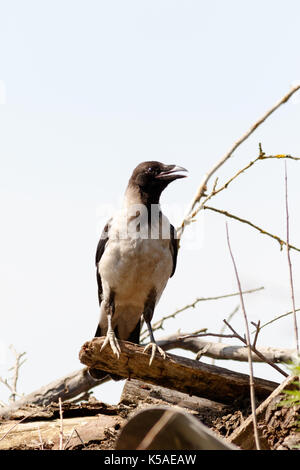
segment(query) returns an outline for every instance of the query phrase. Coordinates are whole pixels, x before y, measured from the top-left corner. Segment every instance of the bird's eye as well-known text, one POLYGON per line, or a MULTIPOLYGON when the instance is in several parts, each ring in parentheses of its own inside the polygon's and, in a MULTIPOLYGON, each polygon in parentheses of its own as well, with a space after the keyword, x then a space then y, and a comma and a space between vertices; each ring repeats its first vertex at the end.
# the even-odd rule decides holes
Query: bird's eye
POLYGON ((159 172, 159 170, 155 167, 148 167, 146 171, 148 175, 149 174, 154 175, 154 176, 158 174, 159 172))

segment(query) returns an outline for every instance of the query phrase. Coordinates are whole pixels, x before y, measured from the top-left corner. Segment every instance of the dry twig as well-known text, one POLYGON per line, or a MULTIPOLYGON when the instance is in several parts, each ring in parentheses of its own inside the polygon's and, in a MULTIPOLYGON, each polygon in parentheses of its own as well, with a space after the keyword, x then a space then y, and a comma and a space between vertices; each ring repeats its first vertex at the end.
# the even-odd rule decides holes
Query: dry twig
MULTIPOLYGON (((238 346, 236 345, 218 342, 205 341, 201 338, 209 336, 221 338, 236 338, 241 340, 241 337, 235 333, 231 334, 227 334, 221 333, 217 334, 208 332, 204 333, 196 333, 190 334, 182 333, 172 334, 158 340, 158 344, 166 351, 174 349, 181 349, 190 351, 196 353, 200 350, 205 350, 204 355, 211 358, 221 360, 233 360, 247 363, 248 359, 245 346, 238 346)), ((258 354, 255 353, 252 348, 252 361, 255 362, 286 363, 292 361, 295 354, 296 350, 292 349, 265 347, 254 348, 258 354)), ((242 338, 243 344, 245 340, 242 338)), ((225 320, 223 325, 226 325, 225 320)), ((283 375, 286 376, 285 372, 283 375)))
POLYGON ((188 225, 192 220, 194 216, 193 213, 195 206, 199 203, 205 192, 207 187, 208 182, 213 175, 232 155, 235 151, 244 141, 248 139, 255 130, 272 114, 283 104, 287 102, 295 92, 296 92, 300 89, 300 85, 295 86, 285 95, 272 107, 257 121, 253 124, 247 132, 237 140, 225 155, 205 174, 201 183, 191 203, 186 215, 177 230, 177 234, 178 238, 182 238, 181 237, 186 225, 188 225))
POLYGON ((251 353, 251 345, 249 328, 247 316, 246 312, 243 298, 241 285, 234 257, 231 249, 228 226, 226 221, 226 230, 228 247, 234 268, 235 273, 239 291, 240 293, 240 299, 242 311, 244 316, 246 335, 246 339, 248 352, 249 372, 250 393, 252 414, 253 420, 253 425, 255 437, 256 446, 257 450, 260 450, 260 444, 257 426, 255 396, 253 368, 251 353))
MULTIPOLYGON (((221 299, 237 296, 239 295, 239 291, 235 293, 227 294, 218 296, 210 297, 205 297, 207 298, 202 297, 195 299, 192 303, 185 305, 187 306, 182 307, 171 314, 163 317, 152 325, 152 331, 163 329, 163 323, 167 320, 171 318, 175 318, 175 316, 184 311, 191 308, 195 308, 198 303, 204 301, 218 300, 221 299)), ((242 293, 247 294, 257 292, 264 289, 263 285, 262 287, 247 290, 242 293)), ((141 341, 144 341, 149 335, 148 330, 144 330, 141 334, 141 341)))
MULTIPOLYGON (((285 377, 289 375, 274 363, 274 357, 278 363, 278 361, 281 353, 285 354, 281 362, 286 362, 287 360, 286 354, 287 350, 277 350, 269 347, 266 351, 262 350, 256 348, 257 334, 261 329, 258 324, 256 327, 255 341, 252 345, 250 342, 250 347, 253 352, 259 357, 261 361, 267 363, 285 377)), ((220 338, 236 338, 243 342, 247 347, 247 341, 240 335, 234 329, 228 322, 227 320, 223 320, 224 322, 232 332, 232 334, 209 333, 209 332, 193 334, 191 335, 182 335, 178 337, 177 341, 186 341, 191 338, 191 339, 196 338, 207 336, 214 336, 220 338)), ((217 359, 224 359, 245 360, 244 356, 232 357, 226 353, 226 356, 222 356, 223 353, 214 347, 214 355, 208 355, 209 350, 207 350, 207 356, 212 357, 217 357, 217 359)), ((294 356, 294 350, 289 350, 288 354, 289 358, 294 356)), ((194 351, 195 347, 192 343, 187 349, 194 351)), ((231 348, 233 353, 234 351, 233 346, 226 345, 225 348, 231 348)), ((258 362, 255 358, 251 357, 253 361, 258 362)), ((177 347, 181 347, 179 343, 177 347)), ((212 346, 217 346, 213 344, 212 346)), ((174 340, 171 342, 174 343, 174 340)))
POLYGON ((5 437, 7 437, 7 435, 21 423, 30 417, 32 417, 35 413, 36 415, 36 411, 33 412, 27 415, 20 420, 9 428, 7 432, 1 437, 0 436, 0 441, 4 440, 5 437))
POLYGON ((17 391, 17 384, 19 376, 19 372, 21 367, 24 363, 26 359, 21 360, 27 352, 18 353, 14 347, 15 346, 11 345, 10 348, 13 353, 15 357, 15 362, 13 366, 9 369, 9 371, 13 371, 13 375, 11 379, 4 379, 0 376, 0 382, 3 384, 10 390, 11 394, 9 398, 10 401, 13 402, 15 401, 17 396, 21 397, 23 395, 20 395, 17 391))
POLYGON ((285 196, 286 218, 286 240, 287 252, 287 256, 289 272, 291 295, 293 314, 294 324, 294 328, 296 344, 297 353, 299 356, 299 342, 298 331, 296 311, 293 278, 292 266, 290 254, 289 235, 289 221, 288 198, 288 194, 287 171, 287 166, 285 161, 285 196))
MULTIPOLYGON (((279 243, 280 247, 281 251, 283 246, 287 244, 287 242, 281 239, 277 236, 268 232, 246 219, 239 217, 228 212, 224 210, 219 209, 209 206, 203 206, 203 209, 207 209, 226 216, 227 217, 234 219, 238 221, 246 224, 257 230, 261 233, 270 237, 274 239, 279 243)), ((289 248, 297 251, 300 252, 300 249, 294 246, 289 244, 289 248)))
POLYGON ((40 450, 44 450, 43 440, 42 439, 41 432, 39 424, 38 425, 38 431, 40 446, 40 450))
POLYGON ((63 450, 67 450, 66 449, 72 438, 74 433, 76 433, 77 436, 81 443, 84 448, 86 447, 83 441, 76 428, 77 427, 73 427, 72 431, 69 437, 68 438, 68 439, 63 448, 63 450))
POLYGON ((255 335, 252 345, 253 348, 257 347, 256 346, 257 341, 259 332, 260 332, 260 319, 257 324, 255 322, 251 322, 255 327, 256 328, 255 335))
MULTIPOLYGON (((228 315, 227 319, 228 323, 239 310, 239 305, 237 305, 233 311, 228 315)), ((224 334, 224 333, 226 326, 224 323, 221 328, 220 333, 221 335, 224 334)), ((211 362, 214 366, 215 362, 215 358, 213 358, 211 362)), ((221 343, 222 341, 222 337, 219 337, 219 338, 218 342, 221 343)), ((207 352, 209 348, 205 351, 207 352)))
MULTIPOLYGON (((263 360, 262 361, 267 363, 276 370, 284 376, 286 377, 289 375, 281 369, 271 360, 270 360, 256 348, 256 346, 250 343, 250 347, 253 352, 259 357, 263 360)), ((247 344, 246 340, 236 332, 232 326, 225 320, 224 319, 224 323, 230 328, 233 333, 232 337, 236 337, 237 338, 245 344, 247 344)))
MULTIPOLYGON (((265 323, 258 328, 261 330, 267 326, 278 320, 294 313, 293 311, 290 311, 283 314, 279 315, 275 317, 271 320, 265 323)), ((295 309, 295 313, 296 312, 300 311, 300 309, 295 309)))
POLYGON ((63 448, 63 450, 66 450, 67 447, 72 438, 75 431, 75 427, 74 426, 63 448))
POLYGON ((61 397, 59 397, 59 404, 60 422, 60 433, 59 446, 59 450, 63 450, 63 441, 64 437, 63 430, 63 417, 62 404, 61 397))
POLYGON ((205 205, 210 199, 218 194, 224 190, 227 189, 230 184, 238 177, 247 170, 253 166, 256 162, 264 160, 275 159, 291 159, 299 162, 300 158, 298 157, 294 157, 290 155, 279 154, 277 155, 270 155, 268 156, 263 152, 261 144, 259 144, 259 155, 253 160, 249 162, 246 166, 241 169, 225 183, 221 187, 217 188, 217 184, 218 178, 216 180, 214 184, 213 188, 211 192, 197 208, 192 212, 191 218, 194 219, 197 214, 201 209, 205 209, 205 205))

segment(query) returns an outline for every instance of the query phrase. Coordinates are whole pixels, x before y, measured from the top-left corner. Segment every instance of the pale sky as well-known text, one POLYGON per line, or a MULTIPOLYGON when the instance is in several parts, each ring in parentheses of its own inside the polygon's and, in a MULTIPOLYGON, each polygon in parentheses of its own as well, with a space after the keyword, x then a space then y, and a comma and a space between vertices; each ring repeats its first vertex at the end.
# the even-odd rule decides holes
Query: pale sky
MULTIPOLYGON (((299 31, 300 7, 299 1, 239 0, 191 0, 31 1, 12 0, 0 2, 0 200, 1 221, 0 244, 0 375, 6 376, 12 359, 7 347, 12 343, 17 350, 27 352, 27 361, 20 372, 19 391, 25 394, 80 367, 78 356, 81 345, 94 335, 99 315, 94 259, 97 242, 107 215, 120 204, 129 176, 136 165, 146 159, 181 165, 189 170, 189 178, 172 183, 163 194, 162 207, 174 225, 179 223, 204 174, 258 118, 300 80, 299 31)), ((226 243, 224 216, 206 212, 192 227, 188 227, 182 242, 175 275, 169 282, 154 315, 154 321, 201 297, 215 296, 238 291, 226 243), (198 238, 190 240, 195 231, 198 238)), ((232 246, 244 290, 264 286, 264 291, 244 297, 249 320, 265 322, 291 309, 289 277, 285 250, 280 251, 278 243, 235 221, 228 220, 232 246)), ((285 238, 284 187, 284 162, 272 160, 258 163, 209 204, 248 219, 275 234, 285 238)), ((257 156, 259 141, 267 154, 290 154, 299 157, 300 95, 282 107, 244 144, 218 173, 221 184, 257 156)), ((214 332, 220 331, 223 319, 238 305, 238 298, 203 303, 168 322, 164 332, 156 331, 156 338, 178 330, 189 332, 205 327, 214 332)), ((300 162, 288 160, 288 172, 291 243, 300 247, 299 196, 300 162)), ((262 331, 257 344, 291 348, 295 346, 292 317, 287 317, 262 331)), ((123 383, 110 383, 95 390, 95 396, 107 402, 117 402, 123 383)), ((300 253, 291 251, 294 273, 296 304, 300 302, 300 253)), ((282 377, 267 365, 254 366, 255 375, 280 382, 282 377)), ((218 365, 248 373, 248 365, 222 361, 218 365)), ((245 330, 240 311, 231 322, 242 335, 245 330)), ((0 383, 0 400, 8 400, 8 391, 0 383)))

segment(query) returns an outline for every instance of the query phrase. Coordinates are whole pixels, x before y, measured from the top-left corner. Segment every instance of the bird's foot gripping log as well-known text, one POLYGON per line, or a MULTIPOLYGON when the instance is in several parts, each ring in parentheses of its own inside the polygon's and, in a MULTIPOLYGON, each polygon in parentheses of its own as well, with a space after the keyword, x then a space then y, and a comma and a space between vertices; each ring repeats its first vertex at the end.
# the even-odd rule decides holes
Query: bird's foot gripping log
POLYGON ((155 356, 156 351, 158 351, 165 360, 166 358, 166 354, 164 350, 159 346, 158 346, 156 342, 151 342, 147 345, 146 345, 143 351, 145 353, 146 353, 148 349, 152 348, 149 364, 150 367, 152 363, 155 356))
POLYGON ((110 344, 112 350, 115 356, 119 359, 121 351, 118 341, 114 332, 112 328, 111 321, 111 315, 107 315, 108 323, 108 327, 107 332, 104 343, 103 344, 101 348, 101 352, 107 345, 108 344, 110 344))
POLYGON ((154 338, 153 332, 151 324, 151 320, 153 313, 153 311, 151 311, 149 316, 148 317, 147 312, 148 311, 144 312, 144 317, 148 330, 150 338, 150 344, 146 345, 143 351, 145 353, 146 353, 148 349, 152 348, 149 364, 150 367, 152 363, 155 356, 156 351, 158 351, 165 360, 166 358, 166 354, 164 350, 159 346, 157 344, 154 338))

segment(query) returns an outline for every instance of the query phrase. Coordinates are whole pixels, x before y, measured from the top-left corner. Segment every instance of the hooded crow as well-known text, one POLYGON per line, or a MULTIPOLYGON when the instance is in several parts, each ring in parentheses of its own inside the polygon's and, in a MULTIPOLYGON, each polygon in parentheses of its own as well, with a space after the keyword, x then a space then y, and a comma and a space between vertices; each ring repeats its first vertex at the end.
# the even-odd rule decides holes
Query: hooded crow
MULTIPOLYGON (((157 349, 164 358, 166 353, 156 344, 153 334, 151 323, 154 311, 169 278, 173 276, 176 268, 178 244, 174 227, 162 213, 159 202, 162 191, 174 180, 187 176, 180 173, 188 170, 175 165, 168 165, 155 161, 148 161, 140 164, 135 168, 129 181, 121 210, 107 222, 97 247, 96 258, 98 293, 100 308, 100 318, 95 337, 106 336, 102 349, 109 344, 118 359, 121 350, 117 339, 129 341, 139 345, 141 322, 142 316, 148 328, 150 338, 150 342, 143 351, 151 350, 150 366, 157 349)), ((90 369, 90 374, 95 378, 99 379, 109 374, 96 369, 90 369)))

